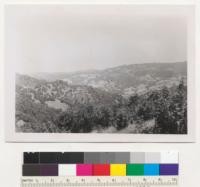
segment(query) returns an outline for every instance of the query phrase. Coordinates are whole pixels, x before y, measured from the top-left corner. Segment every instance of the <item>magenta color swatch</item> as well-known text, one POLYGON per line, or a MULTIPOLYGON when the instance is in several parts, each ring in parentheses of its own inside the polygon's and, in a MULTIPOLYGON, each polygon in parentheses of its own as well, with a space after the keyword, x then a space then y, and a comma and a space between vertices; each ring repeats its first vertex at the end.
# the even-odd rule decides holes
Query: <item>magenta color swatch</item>
POLYGON ((76 167, 77 176, 92 176, 93 171, 92 168, 93 170, 92 164, 77 164, 76 167))

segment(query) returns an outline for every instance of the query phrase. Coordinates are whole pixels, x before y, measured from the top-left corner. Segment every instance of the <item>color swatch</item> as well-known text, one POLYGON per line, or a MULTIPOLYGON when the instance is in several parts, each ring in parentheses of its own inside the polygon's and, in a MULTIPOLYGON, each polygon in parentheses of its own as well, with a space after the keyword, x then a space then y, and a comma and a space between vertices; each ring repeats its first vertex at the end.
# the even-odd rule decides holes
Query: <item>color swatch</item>
POLYGON ((76 164, 59 164, 59 166, 58 171, 59 169, 58 174, 60 176, 76 176, 76 164))
POLYGON ((77 164, 76 167, 76 172, 77 176, 92 176, 93 174, 93 165, 91 164, 77 164))
POLYGON ((126 176, 126 164, 110 164, 110 176, 126 176))
POLYGON ((143 176, 144 174, 144 164, 128 164, 127 167, 127 175, 130 176, 143 176))
POLYGON ((110 164, 94 164, 93 167, 93 176, 110 176, 110 164))
POLYGON ((25 152, 24 155, 23 173, 22 171, 23 176, 169 176, 178 175, 179 168, 178 161, 178 152, 135 152, 131 153, 125 152, 67 152, 43 152, 31 153, 25 152))

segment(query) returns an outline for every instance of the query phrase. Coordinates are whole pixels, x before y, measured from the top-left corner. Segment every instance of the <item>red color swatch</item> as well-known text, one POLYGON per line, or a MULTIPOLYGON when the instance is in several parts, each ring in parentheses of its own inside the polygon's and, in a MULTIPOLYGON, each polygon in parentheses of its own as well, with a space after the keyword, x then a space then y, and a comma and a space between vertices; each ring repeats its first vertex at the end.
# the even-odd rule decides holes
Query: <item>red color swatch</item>
POLYGON ((93 176, 110 176, 110 164, 94 164, 93 167, 93 176))

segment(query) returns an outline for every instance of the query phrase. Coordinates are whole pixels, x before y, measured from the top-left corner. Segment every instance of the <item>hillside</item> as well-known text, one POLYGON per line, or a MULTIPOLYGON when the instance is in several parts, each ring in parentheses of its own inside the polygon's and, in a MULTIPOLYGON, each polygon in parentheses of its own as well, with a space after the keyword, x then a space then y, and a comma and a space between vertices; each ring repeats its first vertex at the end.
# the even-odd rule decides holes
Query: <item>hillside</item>
POLYGON ((17 74, 16 77, 16 131, 21 132, 77 132, 120 133, 187 133, 187 67, 185 62, 181 63, 139 64, 127 65, 101 70, 92 70, 83 72, 67 73, 44 73, 27 75, 17 74))
POLYGON ((159 89, 164 86, 170 87, 178 84, 181 78, 186 78, 187 74, 187 62, 181 62, 179 63, 157 63, 139 64, 125 65, 107 69, 103 70, 92 70, 83 72, 67 73, 38 74, 32 75, 40 79, 45 79, 50 81, 61 80, 65 81, 73 85, 84 85, 91 86, 95 88, 99 88, 108 92, 113 93, 117 93, 125 96, 129 96, 135 93, 139 94, 144 92, 150 89, 150 90, 159 89))

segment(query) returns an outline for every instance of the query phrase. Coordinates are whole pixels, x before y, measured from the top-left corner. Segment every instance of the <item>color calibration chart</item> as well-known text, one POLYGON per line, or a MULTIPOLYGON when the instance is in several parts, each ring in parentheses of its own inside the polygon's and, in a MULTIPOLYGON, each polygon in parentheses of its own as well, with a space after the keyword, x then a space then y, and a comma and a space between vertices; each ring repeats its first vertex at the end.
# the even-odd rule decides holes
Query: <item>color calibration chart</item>
POLYGON ((178 160, 178 152, 33 152, 35 153, 24 152, 23 162, 21 186, 24 187, 48 187, 53 186, 57 187, 66 186, 135 186, 141 187, 162 186, 178 186, 179 163, 178 160))

